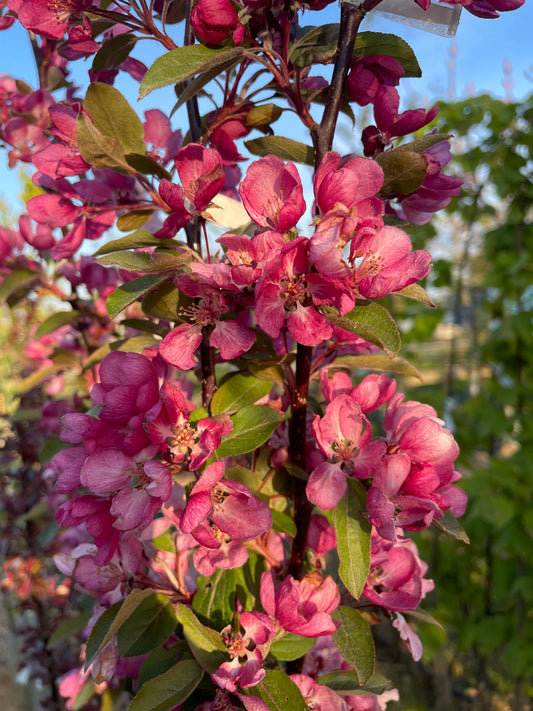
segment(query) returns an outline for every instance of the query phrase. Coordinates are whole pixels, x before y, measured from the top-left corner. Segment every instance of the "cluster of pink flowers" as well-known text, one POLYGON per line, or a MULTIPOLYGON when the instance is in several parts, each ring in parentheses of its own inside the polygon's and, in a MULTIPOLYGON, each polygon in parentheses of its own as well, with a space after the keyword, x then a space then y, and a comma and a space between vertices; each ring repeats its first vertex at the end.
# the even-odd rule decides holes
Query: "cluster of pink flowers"
MULTIPOLYGON (((39 425, 59 437, 44 476, 60 532, 54 561, 68 583, 97 600, 87 628, 87 669, 70 671, 59 686, 71 709, 91 673, 97 691, 118 689, 123 678, 147 691, 157 683, 152 653, 191 674, 184 687, 204 677, 195 711, 268 711, 269 685, 278 674, 297 699, 316 711, 381 711, 398 693, 337 694, 322 675, 342 671, 357 687, 368 680, 345 641, 348 618, 366 626, 388 618, 416 660, 423 652, 415 627, 405 618, 434 587, 410 534, 462 515, 467 498, 456 482, 457 443, 432 406, 406 399, 387 375, 370 374, 354 383, 338 356, 362 356, 367 368, 381 346, 391 358, 399 349, 398 328, 381 301, 393 293, 428 301, 419 282, 430 273, 432 257, 425 249, 414 249, 399 220, 422 224, 458 194, 462 181, 441 172, 451 159, 448 141, 431 133, 411 144, 412 151, 396 151, 397 141, 431 124, 439 108, 400 111, 398 85, 406 70, 398 58, 354 53, 354 24, 340 22, 349 52, 338 52, 338 41, 320 40, 298 23, 300 11, 321 11, 333 0, 196 0, 187 19, 185 47, 176 47, 170 27, 182 18, 183 2, 95 3, 90 0, 0 0, 0 31, 18 21, 33 34, 42 87, 36 91, 6 75, 0 76, 0 140, 8 148, 9 164, 30 163, 36 188, 16 229, 0 227, 0 277, 6 296, 50 294, 73 313, 55 315, 27 346, 25 355, 38 363, 48 398, 39 425), (121 70, 141 83, 141 95, 179 80, 188 100, 190 131, 178 131, 160 109, 146 111, 143 123, 112 84, 121 70), (306 147, 272 135, 271 126, 285 110, 293 112, 314 137, 313 205, 306 204, 301 174, 286 155, 304 155, 306 147), (362 130, 362 156, 331 151, 336 114, 346 99, 373 110, 374 123, 362 130), (216 237, 217 254, 206 222, 216 222, 225 195, 238 199, 249 219, 243 229, 216 237), (83 100, 68 79, 68 61, 94 56, 90 90, 83 100), (400 191, 388 169, 391 154, 416 164, 417 187, 400 191), (168 51, 150 70, 130 55, 138 39, 151 37, 168 51), (143 229, 103 247, 96 257, 72 257, 88 243, 104 236, 116 222, 120 231, 143 229), (137 627, 138 599, 157 610, 154 621, 131 645, 123 628, 137 627), (201 117, 198 101, 215 72, 222 100, 201 117), (244 145, 257 155, 241 180, 241 140, 255 129, 267 135, 244 145), (337 96, 312 66, 334 61, 334 81, 345 82, 337 96), (79 380, 77 396, 66 396, 69 366, 79 380), (342 560, 353 544, 362 549, 359 563, 342 560), (326 103, 322 123, 311 114, 326 103), (282 108, 262 97, 282 97, 282 108), (291 675, 284 663, 298 658, 291 675), (63 102, 53 92, 67 86, 63 102), (309 386, 316 375, 322 392, 309 386)), ((471 12, 486 18, 520 6, 524 0, 459 0, 471 12)), ((342 4, 360 18, 377 3, 367 0, 360 7, 342 4)), ((373 658, 372 634, 368 631, 365 662, 373 658)), ((187 697, 172 696, 167 705, 178 707, 187 697)), ((430 0, 415 0, 426 10, 430 0)))

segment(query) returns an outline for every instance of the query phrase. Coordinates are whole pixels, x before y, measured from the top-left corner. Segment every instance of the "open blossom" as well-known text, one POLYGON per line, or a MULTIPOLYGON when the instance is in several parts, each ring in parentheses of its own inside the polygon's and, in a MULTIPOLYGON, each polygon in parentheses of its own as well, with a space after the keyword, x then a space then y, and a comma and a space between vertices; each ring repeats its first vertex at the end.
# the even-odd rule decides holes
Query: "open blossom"
POLYGON ((387 609, 399 611, 412 610, 416 609, 427 592, 431 591, 434 587, 433 581, 423 577, 427 570, 427 565, 419 558, 416 546, 412 541, 401 536, 403 531, 399 530, 400 536, 396 542, 384 540, 373 527, 371 541, 371 558, 369 575, 365 584, 364 593, 368 600, 387 609))
POLYGON ((344 700, 330 688, 324 685, 318 684, 315 680, 308 676, 303 674, 291 674, 289 678, 297 685, 309 708, 315 711, 347 711, 348 707, 344 700))
POLYGON ((216 150, 206 148, 199 144, 191 143, 180 149, 174 161, 183 189, 183 195, 186 209, 192 213, 200 213, 206 210, 214 196, 221 190, 225 180, 222 159, 216 150))
POLYGON ((372 430, 368 420, 363 416, 359 404, 347 395, 342 394, 328 405, 324 417, 315 416, 313 424, 313 432, 320 448, 327 459, 312 470, 305 492, 310 501, 324 510, 328 510, 337 505, 344 495, 347 487, 346 476, 353 475, 364 478, 372 474, 373 462, 381 457, 385 450, 385 445, 381 442, 370 442, 372 430))
POLYGON ((71 16, 76 13, 82 12, 88 9, 92 3, 92 0, 26 0, 22 2, 16 2, 10 1, 9 7, 17 11, 19 21, 27 29, 47 38, 54 39, 62 39, 69 26, 71 16))
POLYGON ((324 577, 317 573, 306 574, 301 580, 296 580, 291 576, 286 576, 275 592, 273 579, 271 572, 264 572, 261 577, 261 588, 260 592, 261 602, 265 611, 276 620, 280 627, 289 632, 309 637, 329 635, 336 631, 337 625, 332 619, 330 613, 334 611, 340 603, 340 595, 336 584, 330 576, 324 577))
POLYGON ((294 227, 304 212, 306 207, 303 195, 303 189, 296 166, 290 162, 286 164, 279 158, 272 154, 251 163, 239 188, 239 192, 246 210, 249 215, 257 224, 283 233, 294 227))
POLYGON ((234 540, 241 541, 251 540, 271 529, 272 518, 268 505, 253 495, 247 487, 237 482, 223 479, 225 466, 225 462, 216 462, 207 466, 199 479, 192 489, 189 498, 180 518, 180 527, 183 533, 190 533, 200 544, 210 548, 217 548, 221 545, 216 530, 217 528, 234 540), (215 524, 216 529, 210 526, 209 521, 215 524))

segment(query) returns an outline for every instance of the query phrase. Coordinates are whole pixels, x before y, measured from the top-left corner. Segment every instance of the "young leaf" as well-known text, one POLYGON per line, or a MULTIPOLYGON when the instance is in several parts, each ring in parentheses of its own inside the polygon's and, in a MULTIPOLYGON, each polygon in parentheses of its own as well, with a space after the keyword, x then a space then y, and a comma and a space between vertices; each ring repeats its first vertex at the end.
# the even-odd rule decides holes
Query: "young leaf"
POLYGON ((260 582, 262 573, 266 571, 266 565, 265 558, 252 550, 248 550, 248 561, 241 567, 235 569, 236 591, 237 598, 245 610, 251 610, 255 608, 260 597, 260 582))
POLYGON ((288 633, 283 637, 271 645, 269 652, 274 658, 283 661, 290 661, 298 659, 304 656, 313 646, 315 642, 315 638, 304 637, 296 634, 288 633))
POLYGON ((34 338, 39 338, 56 330, 65 325, 75 322, 79 317, 79 312, 75 310, 64 311, 53 314, 44 321, 38 328, 35 333, 34 338))
POLYGON ((306 32, 294 42, 292 50, 290 54, 290 61, 294 67, 305 67, 315 63, 328 64, 332 62, 337 51, 339 36, 339 29, 340 25, 336 22, 315 27, 305 27, 300 29, 301 33, 306 32))
POLYGON ((132 230, 136 230, 145 225, 152 216, 154 211, 150 209, 139 209, 137 210, 133 210, 122 215, 121 214, 117 220, 116 225, 119 230, 123 232, 128 232, 132 230))
POLYGON ((268 406, 259 406, 249 405, 238 411, 232 418, 234 426, 232 432, 223 439, 221 444, 215 452, 221 458, 247 453, 252 451, 261 445, 270 437, 274 430, 282 422, 282 415, 268 406))
POLYGON ((190 260, 187 254, 183 254, 167 252, 146 252, 140 251, 126 251, 116 252, 98 257, 96 261, 105 266, 115 266, 119 268, 149 274, 175 270, 190 260))
POLYGON ((394 58, 402 65, 405 71, 405 77, 421 77, 422 73, 414 52, 406 41, 396 35, 384 33, 372 32, 363 32, 358 34, 354 49, 354 56, 386 55, 394 58))
POLYGON ((129 172, 129 167, 125 160, 123 147, 119 141, 104 134, 95 126, 89 117, 84 114, 80 114, 77 118, 76 131, 77 142, 81 155, 86 162, 97 168, 110 168, 119 172, 129 172))
POLYGON ((413 283, 394 293, 401 296, 423 303, 428 306, 432 308, 436 308, 429 296, 423 287, 416 283, 413 283))
POLYGON ((445 532, 450 534, 455 538, 467 544, 470 544, 470 539, 460 524, 450 511, 445 511, 443 516, 439 520, 433 519, 433 525, 445 532))
POLYGON ((21 268, 11 270, 4 278, 0 286, 0 302, 5 300, 19 289, 28 286, 39 278, 39 274, 32 270, 21 268))
POLYGON ((118 314, 128 306, 138 300, 156 286, 168 278, 167 274, 149 274, 134 279, 118 287, 106 300, 106 307, 111 318, 115 318, 118 314))
POLYGON ((187 307, 191 304, 191 299, 180 293, 176 286, 170 281, 165 281, 157 286, 156 288, 145 296, 142 302, 142 309, 146 315, 169 321, 176 321, 178 318, 178 311, 181 306, 187 307))
POLYGON ((432 146, 443 141, 453 137, 452 134, 429 133, 424 136, 402 144, 394 149, 402 152, 402 150, 406 151, 423 152, 432 146))
POLYGON ((243 56, 245 50, 241 47, 236 47, 229 49, 210 49, 203 45, 191 45, 177 48, 168 52, 157 59, 148 70, 140 86, 139 98, 143 98, 155 89, 170 85, 177 84, 198 74, 207 72, 238 60, 243 56))
POLYGON ((222 663, 228 660, 225 645, 219 632, 202 624, 188 607, 181 603, 177 603, 175 606, 176 613, 179 621, 182 625, 185 638, 193 655, 202 668, 209 673, 214 673, 222 663))
POLYGON ((344 658, 357 672, 360 683, 366 683, 373 673, 375 661, 375 648, 372 633, 368 624, 358 611, 346 606, 341 606, 332 614, 332 618, 341 623, 333 635, 333 640, 344 658))
POLYGON ((382 348, 388 356, 394 356, 399 352, 401 343, 398 326, 387 310, 382 306, 374 302, 369 302, 362 305, 357 305, 347 314, 340 316, 335 308, 328 306, 323 306, 319 309, 330 322, 375 344, 382 348))
POLYGON ((128 708, 129 711, 170 711, 183 702, 192 694, 202 679, 204 672, 200 666, 192 659, 185 659, 163 673, 145 682, 139 692, 134 698, 128 708))
POLYGON ((83 631, 87 625, 92 615, 91 611, 84 611, 72 617, 67 618, 56 627, 48 640, 46 646, 48 650, 53 650, 57 647, 64 641, 83 631))
POLYGON ((154 594, 143 600, 118 630, 117 639, 119 654, 124 657, 145 654, 162 645, 174 631, 177 623, 177 617, 168 597, 160 594, 154 594))
POLYGON ((428 163, 426 158, 423 154, 413 151, 392 149, 394 150, 382 152, 376 159, 378 163, 384 171, 384 184, 381 191, 382 194, 401 194, 406 195, 415 192, 421 185, 425 177, 428 163))
POLYGON ((308 711, 308 706, 296 684, 291 680, 287 674, 279 670, 267 670, 266 674, 262 681, 258 684, 247 689, 246 692, 259 698, 266 703, 269 711, 308 711))
POLYGON ((258 400, 269 394, 272 386, 270 382, 265 380, 261 380, 251 374, 239 373, 226 380, 214 394, 211 406, 213 415, 225 413, 232 414, 247 405, 251 405, 258 400))
POLYGON ((349 479, 346 494, 333 511, 333 518, 336 535, 338 553, 340 562, 339 569, 339 576, 353 597, 359 599, 367 579, 370 567, 370 537, 371 527, 364 515, 366 498, 366 492, 360 483, 349 479))
POLYGON ((175 245, 176 243, 170 240, 164 241, 153 236, 150 232, 139 230, 123 237, 108 242, 100 247, 93 255, 95 257, 116 252, 142 247, 170 245, 175 245))
POLYGON ((263 157, 268 155, 273 154, 286 161, 293 161, 308 165, 314 165, 314 152, 312 147, 291 139, 279 136, 265 136, 250 140, 243 142, 251 154, 263 157))
POLYGON ((154 175, 161 179, 166 179, 171 181, 172 177, 168 171, 159 163, 149 156, 136 153, 127 153, 124 158, 128 164, 137 171, 143 174, 154 175))
POLYGON ((124 62, 128 58, 136 43, 138 38, 130 33, 123 33, 111 37, 104 42, 94 57, 92 67, 93 71, 98 72, 104 70, 114 69, 124 62))
POLYGON ((232 621, 234 612, 236 583, 234 570, 216 569, 214 574, 210 577, 198 576, 198 590, 193 599, 192 607, 197 616, 205 622, 210 624, 216 629, 221 630, 232 621))
POLYGON ((94 81, 88 88, 84 102, 84 108, 91 118, 96 128, 105 136, 111 138, 121 146, 124 153, 146 154, 146 148, 144 141, 144 127, 136 112, 132 109, 128 102, 120 92, 112 86, 94 81))

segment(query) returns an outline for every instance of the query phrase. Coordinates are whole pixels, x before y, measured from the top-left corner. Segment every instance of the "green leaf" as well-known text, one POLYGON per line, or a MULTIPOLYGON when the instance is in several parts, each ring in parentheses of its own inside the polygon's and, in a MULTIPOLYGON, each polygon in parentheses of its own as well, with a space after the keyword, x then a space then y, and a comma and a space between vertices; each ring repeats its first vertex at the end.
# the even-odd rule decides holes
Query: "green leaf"
POLYGON ((131 271, 143 272, 149 274, 175 270, 187 263, 190 259, 188 254, 184 253, 174 253, 163 251, 148 252, 140 251, 120 251, 98 257, 96 261, 105 266, 113 266, 131 271))
POLYGON ((394 373, 412 376, 422 380, 422 376, 418 370, 413 365, 403 358, 396 356, 392 358, 381 353, 372 353, 374 354, 340 356, 332 363, 323 367, 330 369, 347 368, 351 370, 359 368, 364 370, 381 371, 394 373))
POLYGON ((341 317, 335 308, 328 306, 322 306, 318 308, 329 321, 345 330, 355 334, 366 340, 379 346, 391 357, 399 352, 401 344, 399 330, 395 322, 388 311, 382 306, 374 302, 369 302, 362 305, 357 305, 347 314, 341 317))
POLYGON ((68 618, 62 622, 56 627, 46 643, 47 649, 52 650, 56 649, 63 641, 70 639, 84 630, 92 615, 92 611, 88 610, 89 611, 82 612, 73 617, 68 618))
POLYGON ((194 611, 203 622, 211 624, 214 628, 221 630, 230 623, 234 615, 236 583, 235 578, 235 573, 233 569, 226 570, 216 569, 211 577, 199 576, 197 584, 199 589, 194 596, 192 606, 194 611))
POLYGON ((336 621, 340 621, 340 625, 333 634, 333 640, 344 658, 357 672, 360 684, 369 680, 374 670, 375 658, 375 648, 372 633, 367 622, 358 611, 346 606, 342 606, 332 613, 332 618, 336 621))
POLYGON ((429 296, 423 287, 416 283, 414 283, 405 287, 399 291, 391 292, 395 294, 416 301, 423 303, 428 306, 432 308, 436 308, 429 296))
POLYGON ((176 613, 179 621, 183 627, 183 632, 190 649, 197 662, 203 669, 209 673, 214 673, 223 662, 228 661, 228 657, 225 645, 219 632, 203 625, 197 618, 191 610, 182 603, 177 603, 175 606, 176 613))
POLYGON ((362 485, 358 482, 348 479, 346 494, 333 511, 333 519, 337 542, 337 548, 340 562, 339 569, 339 576, 353 597, 359 599, 369 573, 370 565, 370 537, 371 527, 365 515, 366 493, 362 485))
POLYGON ((145 660, 139 672, 136 687, 138 691, 149 680, 160 675, 175 666, 180 660, 187 648, 186 642, 183 640, 166 647, 161 647, 153 651, 145 660))
POLYGON ((328 64, 332 62, 336 54, 339 38, 339 30, 340 26, 337 22, 314 27, 309 27, 299 28, 299 36, 294 43, 290 52, 290 61, 294 67, 305 67, 315 63, 324 64, 328 64))
POLYGON ((30 285, 33 282, 39 279, 39 274, 32 270, 21 268, 12 269, 4 278, 0 286, 0 301, 5 301, 10 296, 18 290, 30 285))
POLYGON ((179 95, 178 101, 172 110, 172 115, 176 111, 194 96, 207 84, 213 79, 220 76, 224 72, 234 67, 242 57, 241 53, 235 56, 231 56, 225 61, 215 65, 206 70, 201 72, 197 77, 189 81, 187 81, 179 95))
POLYGON ((153 594, 140 603, 118 630, 117 639, 119 654, 124 657, 145 654, 162 645, 174 631, 177 623, 177 618, 173 607, 168 597, 161 594, 153 594))
POLYGON ((165 532, 154 538, 151 541, 154 546, 160 550, 161 550, 175 554, 176 552, 176 547, 174 539, 171 534, 169 528, 165 532))
POLYGON ((316 640, 315 638, 304 637, 296 634, 289 633, 271 645, 269 652, 275 659, 282 661, 292 661, 303 657, 313 646, 316 640))
POLYGON ((288 675, 279 670, 267 670, 265 676, 262 681, 250 688, 246 689, 246 692, 259 698, 266 703, 270 711, 308 711, 308 706, 296 684, 290 679, 288 675))
POLYGON ((136 153, 129 153, 125 155, 125 159, 128 164, 137 171, 143 174, 150 175, 154 175, 161 179, 166 179, 171 181, 172 177, 168 171, 158 162, 149 156, 136 153))
POLYGON ((248 550, 248 560, 242 567, 235 569, 236 589, 237 597, 245 610, 254 610, 259 603, 260 597, 260 583, 262 573, 266 571, 266 562, 264 557, 252 550, 248 550))
POLYGON ((175 245, 176 243, 172 241, 163 241, 155 237, 149 231, 137 231, 125 236, 108 242, 100 247, 93 255, 95 257, 121 251, 135 249, 141 247, 161 246, 166 244, 175 245))
POLYGON ((408 151, 421 152, 425 151, 432 146, 443 141, 453 137, 452 134, 430 133, 424 136, 402 144, 394 149, 400 151, 404 150, 408 151))
POLYGON ((287 534, 291 536, 295 536, 297 532, 296 524, 293 518, 284 512, 273 509, 271 509, 272 519, 273 519, 272 528, 276 531, 287 534))
POLYGON ((249 405, 238 411, 232 418, 234 426, 232 432, 223 439, 221 444, 216 451, 217 456, 224 458, 250 452, 260 446, 270 437, 274 430, 282 421, 282 415, 268 406, 259 406, 249 405))
POLYGON ((148 589, 142 590, 134 589, 125 600, 117 602, 105 611, 96 622, 87 641, 86 652, 85 670, 87 670, 91 663, 99 652, 104 648, 118 631, 121 626, 142 602, 146 598, 154 594, 154 590, 148 589))
POLYGON ((391 683, 384 676, 377 674, 373 675, 365 684, 361 685, 359 683, 357 672, 353 671, 337 671, 324 674, 317 681, 320 685, 325 685, 334 690, 337 694, 342 695, 362 694, 363 695, 380 695, 385 691, 391 688, 391 683))
POLYGON ((272 387, 271 382, 259 379, 253 375, 245 373, 238 373, 225 381, 215 393, 213 397, 211 406, 213 415, 225 413, 231 414, 245 406, 253 404, 258 400, 269 394, 272 387))
POLYGON ((141 298, 159 284, 168 278, 168 275, 163 274, 150 274, 133 279, 118 287, 113 293, 109 295, 106 301, 106 307, 111 318, 115 318, 125 308, 141 298))
POLYGON ((136 230, 143 226, 152 216, 154 212, 152 209, 139 209, 137 210, 132 210, 122 215, 121 214, 117 220, 116 225, 119 230, 123 232, 127 232, 132 230, 136 230))
POLYGON ((129 167, 125 161, 123 148, 120 142, 100 132, 94 125, 89 117, 84 114, 79 114, 77 118, 77 127, 76 132, 77 144, 81 155, 84 160, 91 165, 98 168, 110 168, 122 173, 130 171, 129 167))
POLYGON ((423 154, 414 151, 393 149, 382 153, 375 159, 384 171, 384 184, 381 190, 381 194, 398 194, 407 195, 416 191, 420 186, 425 178, 428 164, 427 159, 423 154))
POLYGON ((111 138, 122 147, 124 153, 146 154, 146 148, 144 141, 144 127, 136 112, 132 109, 128 102, 120 92, 112 86, 94 81, 87 90, 84 102, 84 109, 90 116, 97 130, 103 135, 111 138))
POLYGON ((193 45, 178 48, 170 51, 157 59, 148 70, 140 86, 139 98, 143 98, 152 91, 161 87, 180 83, 198 74, 208 72, 232 62, 238 61, 244 54, 244 50, 241 46, 228 49, 210 49, 202 45, 193 45))
POLYGON ((398 61, 403 67, 405 71, 405 77, 421 77, 422 73, 414 52, 406 41, 393 34, 373 32, 363 32, 358 34, 354 49, 354 56, 384 55, 392 57, 398 61))
POLYGON ((470 544, 470 539, 462 527, 452 513, 449 510, 444 512, 444 515, 439 520, 433 519, 433 525, 445 532, 450 534, 455 538, 467 544, 470 544))
POLYGON ((272 103, 268 103, 266 104, 256 105, 246 114, 245 121, 245 125, 252 128, 256 128, 270 125, 279 119, 284 110, 272 103))
POLYGON ((180 662, 163 673, 145 682, 139 692, 134 698, 129 706, 127 711, 170 711, 183 702, 192 694, 202 679, 204 672, 198 664, 192 659, 187 659, 180 662))
POLYGON ((278 136, 265 136, 243 142, 252 155, 256 155, 262 157, 273 154, 286 161, 293 161, 304 164, 314 166, 314 151, 312 147, 289 138, 278 136))
POLYGON ((125 33, 113 36, 104 42, 94 57, 92 67, 93 71, 98 72, 104 70, 114 69, 124 62, 128 58, 136 43, 138 38, 130 33, 125 33))
POLYGON ((145 296, 142 302, 142 310, 149 316, 169 321, 177 321, 179 309, 183 306, 186 307, 191 304, 191 299, 180 293, 172 281, 165 281, 160 284, 152 291, 145 296))
POLYGON ((65 325, 75 322, 79 317, 79 312, 75 310, 65 311, 54 313, 44 321, 38 328, 35 333, 35 338, 39 338, 56 330, 65 325))
POLYGON ((161 336, 162 337, 166 336, 168 332, 168 328, 159 325, 145 319, 135 318, 127 318, 120 321, 121 326, 134 329, 143 332, 161 336))

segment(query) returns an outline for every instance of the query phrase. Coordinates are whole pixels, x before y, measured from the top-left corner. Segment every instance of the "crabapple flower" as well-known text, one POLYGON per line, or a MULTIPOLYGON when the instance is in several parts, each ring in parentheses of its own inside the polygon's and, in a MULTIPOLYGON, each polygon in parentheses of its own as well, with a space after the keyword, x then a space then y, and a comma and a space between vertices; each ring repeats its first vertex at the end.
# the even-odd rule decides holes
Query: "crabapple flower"
POLYGON ((261 577, 260 599, 266 613, 277 621, 278 625, 286 631, 308 637, 313 637, 333 634, 337 630, 337 625, 332 619, 330 613, 334 611, 340 603, 340 597, 336 583, 330 576, 324 577, 317 572, 307 574, 300 580, 296 580, 291 576, 286 577, 275 592, 272 572, 264 572, 261 577))
POLYGON ((343 699, 327 686, 319 684, 312 678, 304 674, 291 674, 290 678, 298 687, 308 707, 316 711, 347 711, 347 706, 343 699))
MULTIPOLYGON (((93 0, 24 0, 17 9, 18 19, 25 28, 49 39, 62 39, 69 26, 71 15, 85 11, 91 6, 93 0)), ((8 4, 11 9, 13 5, 20 5, 11 0, 8 4)))
POLYGON ((350 289, 340 281, 315 273, 310 273, 311 269, 308 258, 309 241, 304 237, 300 237, 287 244, 282 250, 278 260, 272 263, 269 269, 266 269, 256 288, 256 319, 260 328, 274 338, 278 337, 287 320, 287 329, 300 344, 312 346, 330 338, 332 334, 332 326, 316 307, 325 304, 334 305, 342 315, 354 306, 353 294, 350 289))
POLYGON ((225 180, 222 160, 217 150, 206 148, 199 144, 191 143, 179 150, 174 162, 183 187, 183 195, 186 200, 185 207, 192 213, 201 213, 208 207, 212 199, 221 189, 225 180))
POLYGON ((217 548, 221 545, 216 533, 209 524, 208 519, 222 532, 227 534, 232 540, 243 541, 251 540, 271 529, 272 518, 268 505, 259 499, 245 486, 237 482, 223 479, 225 462, 215 462, 208 465, 191 491, 190 496, 180 518, 180 528, 183 533, 190 533, 200 544, 210 548, 217 548))
POLYGON ((402 537, 401 528, 399 532, 400 536, 396 542, 385 540, 373 527, 371 537, 371 554, 370 571, 363 592, 366 598, 375 604, 390 610, 401 611, 416 609, 427 592, 431 591, 434 587, 433 581, 423 578, 427 570, 427 565, 418 556, 416 545, 408 539, 402 537))
POLYGON ((304 212, 306 207, 303 195, 303 189, 296 166, 290 162, 286 164, 279 158, 272 154, 251 163, 239 188, 239 192, 245 208, 251 219, 259 225, 284 233, 294 227, 304 212))
POLYGON ((323 510, 329 510, 337 505, 346 492, 346 475, 352 475, 364 478, 371 474, 374 461, 385 453, 386 446, 381 442, 370 442, 372 431, 369 422, 363 415, 359 404, 346 394, 339 396, 328 405, 324 417, 316 416, 313 422, 313 430, 317 443, 327 459, 313 469, 306 487, 306 493, 309 500, 323 510))
POLYGON ((384 55, 371 55, 358 58, 352 61, 346 86, 352 100, 362 106, 366 106, 374 100, 380 85, 391 86, 397 86, 401 77, 405 75, 405 70, 401 64, 392 57, 384 55))

